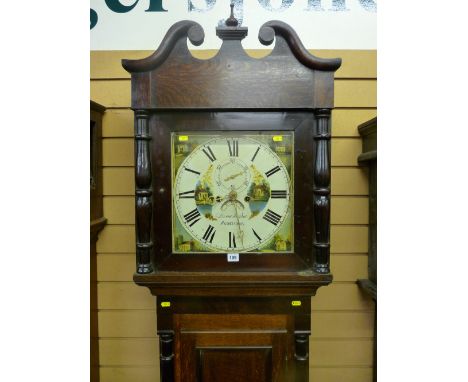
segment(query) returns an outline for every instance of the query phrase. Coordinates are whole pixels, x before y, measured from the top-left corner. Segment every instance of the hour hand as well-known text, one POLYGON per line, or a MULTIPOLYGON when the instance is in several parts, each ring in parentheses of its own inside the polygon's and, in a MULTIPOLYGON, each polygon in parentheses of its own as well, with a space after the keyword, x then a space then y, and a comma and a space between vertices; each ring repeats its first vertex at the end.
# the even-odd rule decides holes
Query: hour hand
POLYGON ((239 172, 239 173, 232 175, 224 179, 224 181, 228 181, 233 179, 237 177, 238 176, 243 174, 243 172, 239 172))

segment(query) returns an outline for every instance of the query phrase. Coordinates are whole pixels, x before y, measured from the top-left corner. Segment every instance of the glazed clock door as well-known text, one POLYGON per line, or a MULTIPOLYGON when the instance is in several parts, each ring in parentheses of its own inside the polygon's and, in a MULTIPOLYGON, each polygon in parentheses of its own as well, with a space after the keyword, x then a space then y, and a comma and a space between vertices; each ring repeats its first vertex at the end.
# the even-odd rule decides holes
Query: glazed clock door
POLYGON ((151 223, 154 249, 153 262, 160 271, 238 271, 249 270, 262 272, 291 270, 300 271, 311 267, 314 241, 310 238, 314 225, 312 210, 308 205, 313 197, 313 164, 315 153, 309 148, 313 142, 315 120, 313 114, 299 111, 285 113, 269 112, 220 112, 214 113, 185 111, 175 115, 168 112, 156 113, 149 118, 151 136, 160 143, 152 148, 151 157, 153 172, 152 182, 159 185, 153 192, 154 213, 151 223))
POLYGON ((198 133, 173 133, 172 138, 173 200, 173 252, 178 253, 218 252, 225 253, 255 252, 274 252, 287 253, 293 251, 293 158, 293 133, 244 133, 240 134, 230 133, 208 134, 198 133))

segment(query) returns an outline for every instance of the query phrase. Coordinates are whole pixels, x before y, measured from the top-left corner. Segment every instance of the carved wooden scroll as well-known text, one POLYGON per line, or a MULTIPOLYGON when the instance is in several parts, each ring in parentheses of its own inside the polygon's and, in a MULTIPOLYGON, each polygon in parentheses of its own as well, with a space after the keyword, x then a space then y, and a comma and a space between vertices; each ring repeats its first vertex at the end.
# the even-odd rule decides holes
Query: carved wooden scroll
POLYGON ((210 60, 201 60, 192 56, 187 45, 187 38, 193 45, 200 45, 204 39, 204 32, 200 25, 192 21, 180 21, 170 28, 157 50, 146 58, 138 60, 122 60, 123 67, 132 74, 132 109, 139 109, 263 109, 302 109, 333 108, 333 83, 334 73, 341 64, 341 59, 324 59, 313 56, 305 49, 297 35, 290 26, 280 21, 271 21, 264 24, 259 31, 259 40, 265 45, 275 44, 271 53, 265 57, 258 59, 248 56, 242 46, 241 41, 247 34, 247 27, 218 27, 216 33, 223 41, 220 51, 210 60))

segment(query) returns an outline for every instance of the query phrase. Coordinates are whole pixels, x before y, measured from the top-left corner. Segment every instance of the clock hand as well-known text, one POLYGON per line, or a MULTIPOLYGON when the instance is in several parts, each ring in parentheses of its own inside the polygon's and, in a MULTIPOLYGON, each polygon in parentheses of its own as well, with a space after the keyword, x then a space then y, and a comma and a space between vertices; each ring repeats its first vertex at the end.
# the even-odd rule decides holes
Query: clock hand
POLYGON ((243 241, 243 237, 244 233, 241 229, 240 227, 240 223, 238 215, 237 206, 236 202, 238 202, 237 200, 233 200, 232 202, 234 206, 235 210, 235 214, 237 221, 238 230, 238 234, 240 238, 242 246, 244 246, 243 241))
POLYGON ((239 172, 239 173, 232 175, 224 179, 224 181, 228 181, 233 179, 237 177, 238 176, 243 174, 243 172, 239 172))
POLYGON ((226 198, 227 197, 223 197, 218 195, 218 197, 217 195, 214 199, 214 202, 219 203, 225 200, 226 198))

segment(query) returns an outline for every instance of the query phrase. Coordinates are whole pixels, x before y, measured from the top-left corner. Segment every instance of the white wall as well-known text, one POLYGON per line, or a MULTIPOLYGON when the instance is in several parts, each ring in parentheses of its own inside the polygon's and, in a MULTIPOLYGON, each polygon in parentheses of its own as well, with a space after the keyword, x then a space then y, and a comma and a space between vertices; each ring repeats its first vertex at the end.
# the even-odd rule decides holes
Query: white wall
MULTIPOLYGON (((283 21, 291 25, 299 35, 306 48, 321 49, 376 49, 376 0, 235 0, 236 17, 242 18, 242 26, 249 26, 249 35, 243 42, 244 49, 255 49, 264 48, 257 39, 258 30, 264 22, 275 19, 283 21)), ((214 29, 218 23, 228 17, 230 0, 91 0, 91 13, 98 18, 91 31, 91 50, 153 50, 158 46, 169 27, 176 22, 185 19, 193 20, 201 24, 205 31, 205 41, 199 49, 218 49, 222 41, 215 36, 214 29), (161 2, 164 11, 154 11, 156 5, 161 2), (121 14, 110 9, 120 9, 121 14)))

